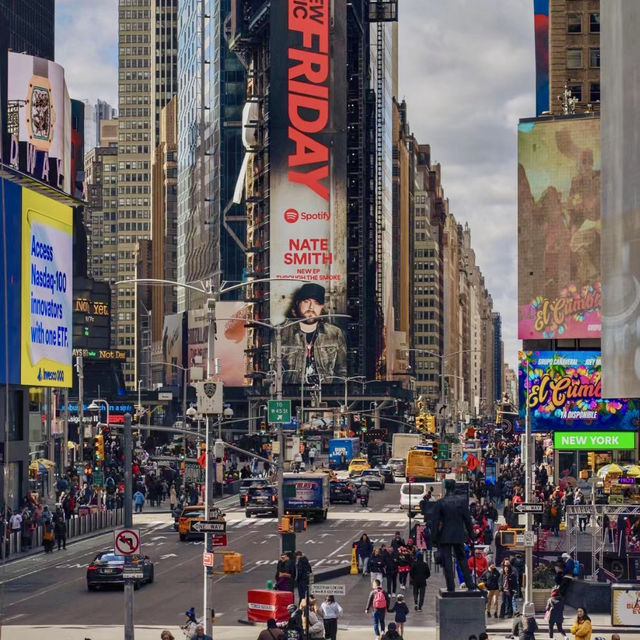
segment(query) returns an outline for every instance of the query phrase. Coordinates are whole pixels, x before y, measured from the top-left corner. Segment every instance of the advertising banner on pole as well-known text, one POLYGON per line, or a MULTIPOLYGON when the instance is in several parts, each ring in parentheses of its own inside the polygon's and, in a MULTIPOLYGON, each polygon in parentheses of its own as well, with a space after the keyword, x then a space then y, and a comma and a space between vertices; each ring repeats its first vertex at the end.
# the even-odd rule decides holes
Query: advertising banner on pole
POLYGON ((601 330, 600 214, 600 122, 597 116, 570 118, 521 120, 518 129, 518 334, 519 339, 599 338, 601 330))
POLYGON ((606 399, 602 397, 600 352, 592 351, 529 351, 520 353, 519 377, 520 419, 523 425, 528 413, 532 432, 548 432, 552 431, 573 432, 635 431, 637 422, 640 417, 640 403, 632 399, 606 399))
POLYGON ((270 276, 283 281, 270 283, 270 320, 275 326, 293 318, 310 318, 307 326, 294 325, 283 332, 283 356, 286 373, 285 382, 300 383, 306 364, 300 348, 310 344, 315 356, 316 375, 324 379, 331 375, 346 376, 346 343, 343 329, 327 319, 313 322, 312 316, 346 312, 346 0, 323 3, 295 0, 283 0, 271 5, 270 152, 270 276), (308 341, 304 338, 311 333, 316 334, 308 341))

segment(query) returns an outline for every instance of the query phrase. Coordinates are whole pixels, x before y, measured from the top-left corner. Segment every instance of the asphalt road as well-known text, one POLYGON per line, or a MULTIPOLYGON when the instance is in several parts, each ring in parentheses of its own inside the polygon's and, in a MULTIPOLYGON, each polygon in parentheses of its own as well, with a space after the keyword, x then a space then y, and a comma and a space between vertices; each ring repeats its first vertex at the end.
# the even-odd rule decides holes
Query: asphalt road
MULTIPOLYGON (((8 563, 0 574, 2 588, 0 613, 5 624, 58 625, 62 624, 97 625, 120 623, 123 618, 123 594, 121 589, 88 592, 86 586, 86 568, 96 552, 113 546, 113 534, 106 535, 68 545, 68 549, 48 555, 40 554, 8 563)), ((183 622, 185 610, 194 605, 199 616, 202 610, 202 541, 180 542, 168 514, 149 513, 135 516, 134 525, 141 530, 143 552, 151 557, 155 564, 155 582, 135 591, 135 623, 143 625, 174 625, 183 622)), ((375 543, 389 542, 396 530, 408 533, 408 518, 399 508, 399 483, 380 491, 372 491, 368 510, 356 505, 332 505, 327 522, 309 525, 308 531, 297 536, 297 547, 305 552, 316 571, 349 562, 352 542, 365 530, 375 543)), ((245 518, 243 511, 235 507, 227 510, 228 549, 243 554, 243 573, 235 575, 216 575, 214 579, 214 606, 219 624, 232 625, 246 618, 247 589, 265 588, 267 581, 273 579, 278 555, 277 523, 275 518, 245 518)), ((369 579, 361 576, 344 576, 334 581, 346 585, 346 596, 339 599, 345 610, 343 622, 350 625, 368 624, 369 616, 363 612, 369 590, 369 579)), ((427 601, 423 612, 414 612, 409 591, 405 592, 410 609, 409 625, 435 625, 434 603, 435 592, 443 583, 442 574, 435 574, 429 582, 427 601)))

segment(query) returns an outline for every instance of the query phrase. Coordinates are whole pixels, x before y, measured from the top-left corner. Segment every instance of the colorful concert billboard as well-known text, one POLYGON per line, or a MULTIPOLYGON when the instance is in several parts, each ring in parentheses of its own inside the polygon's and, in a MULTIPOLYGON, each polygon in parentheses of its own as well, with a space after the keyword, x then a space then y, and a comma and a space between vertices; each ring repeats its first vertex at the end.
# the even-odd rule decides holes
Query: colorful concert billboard
MULTIPOLYGON (((271 5, 270 150, 270 276, 282 281, 270 283, 270 322, 276 325, 315 315, 345 314, 346 304, 346 0, 319 3, 314 0, 283 0, 271 5)), ((346 339, 340 323, 325 319, 318 321, 292 325, 283 331, 283 361, 287 383, 299 383, 310 360, 314 379, 317 372, 324 380, 329 375, 346 376, 346 339), (311 344, 311 358, 299 355, 311 344)))
POLYGON ((600 120, 596 116, 534 119, 520 122, 518 132, 518 252, 519 256, 518 277, 518 335, 519 339, 599 338, 601 330, 600 211, 600 120))
POLYGON ((519 353, 519 403, 521 424, 525 423, 528 413, 532 432, 549 432, 553 431, 572 432, 599 431, 634 431, 640 423, 640 403, 636 400, 602 398, 601 385, 601 360, 599 351, 528 351, 519 353))

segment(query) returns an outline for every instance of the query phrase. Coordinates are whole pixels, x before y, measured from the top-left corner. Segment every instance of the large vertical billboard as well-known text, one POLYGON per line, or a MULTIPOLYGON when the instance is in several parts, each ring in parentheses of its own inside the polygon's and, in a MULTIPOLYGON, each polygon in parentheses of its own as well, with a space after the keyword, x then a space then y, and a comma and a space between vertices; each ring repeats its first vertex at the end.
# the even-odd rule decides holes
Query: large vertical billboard
POLYGON ((73 249, 73 209, 27 188, 22 188, 22 200, 21 205, 22 221, 21 348, 21 384, 37 386, 72 387, 73 249))
POLYGON ((309 365, 311 378, 346 375, 346 343, 342 328, 325 319, 313 321, 313 316, 344 312, 346 306, 346 1, 320 2, 314 0, 283 0, 271 5, 270 149, 270 277, 282 280, 270 284, 270 321, 275 325, 307 317, 307 323, 294 325, 282 332, 286 367, 297 371, 288 373, 288 382, 300 382, 303 371, 309 365), (310 346, 310 357, 300 357, 293 353, 310 346))
POLYGON ((544 112, 550 110, 549 97, 549 0, 534 0, 534 22, 535 44, 536 74, 536 114, 540 115, 544 112))
POLYGON ((519 339, 599 338, 601 329, 600 212, 600 123, 598 117, 588 116, 521 121, 518 130, 518 307, 518 335, 519 339))
POLYGON ((637 100, 640 83, 637 73, 640 63, 640 50, 637 46, 637 25, 640 18, 640 3, 617 0, 601 2, 602 34, 602 91, 606 98, 602 104, 603 179, 602 202, 602 255, 603 307, 602 330, 603 387, 606 395, 617 396, 640 397, 640 181, 637 176, 640 162, 640 147, 637 141, 637 132, 640 128, 640 113, 637 100))
POLYGON ((519 408, 521 421, 530 420, 531 432, 609 432, 635 431, 640 417, 640 402, 632 399, 605 399, 602 394, 601 357, 598 351, 528 351, 519 353, 519 408))
POLYGON ((7 136, 3 131, 3 160, 40 180, 69 193, 73 193, 72 186, 76 176, 71 176, 71 109, 63 67, 52 61, 24 54, 8 52, 7 106, 7 136))

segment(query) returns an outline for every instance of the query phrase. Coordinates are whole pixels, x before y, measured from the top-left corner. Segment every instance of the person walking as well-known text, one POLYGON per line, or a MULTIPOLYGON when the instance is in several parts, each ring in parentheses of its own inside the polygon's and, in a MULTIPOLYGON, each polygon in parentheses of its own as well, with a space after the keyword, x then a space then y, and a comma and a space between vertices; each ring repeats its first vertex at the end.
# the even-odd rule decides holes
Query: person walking
POLYGON ((397 599, 393 607, 389 608, 389 613, 393 612, 395 615, 394 620, 397 626, 400 635, 403 635, 405 622, 406 622, 409 609, 402 594, 397 596, 397 599))
POLYGON ((309 588, 309 582, 312 572, 312 568, 308 559, 302 551, 298 550, 295 554, 296 560, 296 566, 295 575, 296 577, 299 601, 307 597, 307 593, 309 588))
POLYGON ((408 546, 404 545, 398 548, 398 573, 401 590, 406 590, 407 579, 411 570, 412 562, 411 553, 408 546))
POLYGON ((487 592, 487 600, 486 611, 487 617, 491 618, 491 608, 493 604, 494 618, 498 617, 499 596, 500 586, 500 573, 493 561, 481 577, 481 581, 484 582, 487 592))
POLYGON ((581 607, 576 610, 577 616, 575 622, 571 625, 570 631, 575 637, 576 640, 591 640, 592 630, 592 625, 590 617, 589 617, 585 608, 581 607))
POLYGON ((335 597, 332 595, 328 595, 320 607, 323 619, 325 634, 325 638, 328 640, 336 640, 338 627, 338 618, 343 614, 343 609, 339 603, 335 601, 335 597))
POLYGON ((523 604, 522 614, 514 618, 512 629, 512 636, 520 640, 535 640, 535 632, 539 629, 535 620, 535 606, 533 602, 527 602, 523 604))
POLYGON ((375 636, 379 639, 381 634, 385 632, 385 615, 389 606, 389 595, 382 588, 381 583, 375 580, 373 590, 370 592, 365 610, 366 614, 373 608, 373 624, 375 636))
POLYGON ((564 618, 564 599, 558 588, 554 588, 551 593, 550 598, 547 600, 545 618, 548 622, 549 628, 549 638, 554 639, 554 625, 565 640, 567 637, 562 625, 564 618))
POLYGON ((58 507, 54 516, 54 532, 55 538, 57 545, 58 550, 66 550, 66 536, 67 534, 65 517, 63 511, 58 507))
POLYGON ((373 546, 367 534, 363 533, 361 537, 356 544, 356 551, 359 567, 361 567, 363 576, 368 575, 369 571, 368 564, 373 551, 373 546))
MULTIPOLYGON (((425 563, 421 552, 417 557, 416 561, 411 568, 410 573, 411 583, 413 588, 414 606, 415 610, 422 611, 424 602, 427 583, 427 581, 430 576, 430 570, 428 564, 425 563)), ((399 633, 403 634, 403 628, 399 633)))
POLYGON ((369 569, 371 580, 372 585, 375 580, 377 580, 382 584, 384 573, 384 558, 379 548, 375 548, 371 557, 369 561, 369 569))
POLYGON ((145 502, 145 495, 139 490, 134 493, 133 497, 133 501, 135 506, 134 513, 142 513, 143 509, 143 506, 145 502))
POLYGON ((170 509, 173 511, 177 503, 177 495, 175 485, 176 484, 172 483, 169 492, 170 509))
POLYGON ((392 595, 396 595, 397 591, 398 553, 390 546, 384 553, 383 558, 384 570, 384 574, 386 578, 386 582, 387 592, 392 595))
POLYGON ((509 617, 510 618, 514 616, 513 603, 514 597, 517 597, 518 589, 518 576, 512 569, 509 560, 505 560, 503 564, 503 569, 500 581, 500 591, 502 594, 502 599, 499 618, 509 617))

